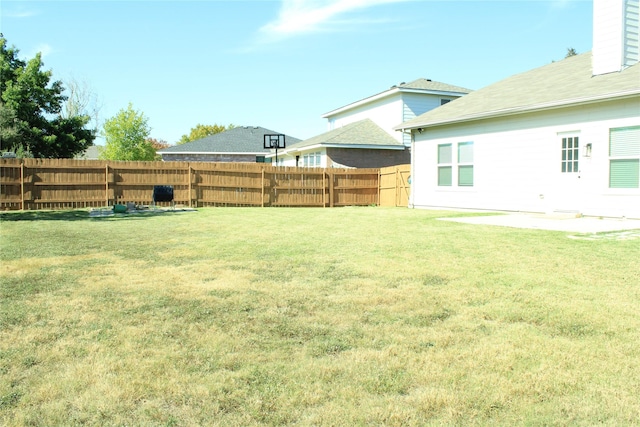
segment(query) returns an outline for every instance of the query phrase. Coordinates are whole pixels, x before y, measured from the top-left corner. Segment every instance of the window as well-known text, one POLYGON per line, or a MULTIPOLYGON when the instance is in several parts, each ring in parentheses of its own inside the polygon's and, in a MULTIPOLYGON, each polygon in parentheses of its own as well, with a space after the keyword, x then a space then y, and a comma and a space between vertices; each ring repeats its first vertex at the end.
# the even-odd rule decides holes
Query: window
POLYGON ((443 144, 438 146, 438 186, 452 186, 452 144, 443 144))
POLYGON ((303 163, 304 167, 320 167, 321 165, 321 152, 317 152, 313 153, 303 154, 303 163))
POLYGON ((472 187, 474 183, 473 148, 473 142, 463 142, 457 144, 456 163, 453 158, 453 144, 442 144, 438 145, 438 186, 453 186, 453 171, 456 170, 457 187, 472 187))
POLYGON ((464 142, 458 144, 458 186, 473 186, 473 142, 464 142))
POLYGON ((440 99, 440 105, 444 105, 450 102, 452 100, 450 99, 440 99))
POLYGON ((578 135, 571 137, 562 137, 562 152, 561 169, 562 173, 571 173, 579 171, 578 167, 579 139, 578 135))
POLYGON ((609 154, 610 161, 609 188, 640 188, 640 126, 634 127, 610 129, 609 154))

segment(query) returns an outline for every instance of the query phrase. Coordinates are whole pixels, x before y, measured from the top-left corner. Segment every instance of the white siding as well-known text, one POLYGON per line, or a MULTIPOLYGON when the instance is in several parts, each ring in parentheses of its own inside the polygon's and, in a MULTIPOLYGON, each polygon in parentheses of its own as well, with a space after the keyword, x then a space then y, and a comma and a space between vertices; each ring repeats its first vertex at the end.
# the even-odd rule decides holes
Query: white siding
POLYGON ((339 113, 329 118, 329 123, 333 123, 331 129, 336 129, 344 126, 347 124, 359 121, 368 118, 388 133, 398 141, 402 140, 401 133, 394 130, 392 128, 402 122, 402 100, 401 95, 397 94, 365 105, 360 106, 351 110, 339 113))
POLYGON ((640 12, 640 0, 626 0, 624 16, 624 54, 623 62, 626 67, 633 65, 639 61, 639 52, 640 12))
MULTIPOLYGON (((418 116, 439 106, 441 97, 436 95, 423 95, 407 93, 403 95, 403 101, 402 122, 405 122, 418 116)), ((406 145, 410 145, 411 141, 411 136, 407 133, 403 135, 403 143, 406 145)))
POLYGON ((609 128, 640 125, 640 115, 637 107, 639 99, 628 100, 486 121, 470 124, 439 128, 413 134, 416 140, 413 148, 412 203, 415 207, 439 207, 538 212, 573 211, 595 216, 623 216, 640 218, 640 189, 609 189, 609 128), (474 187, 437 187, 437 143, 456 143, 471 140, 474 144, 474 187), (580 136, 580 173, 561 173, 561 139, 563 135, 580 136), (592 144, 591 158, 583 157, 585 144, 592 144))
POLYGON ((596 75, 620 71, 623 63, 622 53, 623 49, 622 43, 623 25, 623 4, 625 0, 594 0, 593 13, 593 47, 592 51, 593 59, 593 74, 596 75))
POLYGON ((304 150, 295 155, 287 154, 278 154, 278 159, 281 163, 277 165, 276 161, 275 156, 271 158, 272 164, 274 166, 300 167, 304 167, 304 156, 310 153, 320 153, 320 164, 316 164, 314 156, 314 167, 321 167, 325 168, 327 164, 327 157, 325 148, 316 148, 312 149, 304 150), (296 156, 299 156, 299 160, 296 166, 296 156))

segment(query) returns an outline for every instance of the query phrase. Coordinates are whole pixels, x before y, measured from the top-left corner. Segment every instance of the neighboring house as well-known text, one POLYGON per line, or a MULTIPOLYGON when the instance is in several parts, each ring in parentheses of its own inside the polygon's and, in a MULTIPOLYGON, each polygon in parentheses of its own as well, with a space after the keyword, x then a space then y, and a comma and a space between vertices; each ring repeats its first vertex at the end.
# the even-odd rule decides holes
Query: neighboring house
MULTIPOLYGON (((293 145, 287 143, 287 148, 278 154, 278 165, 285 166, 314 167, 383 167, 410 163, 410 134, 404 135, 394 131, 393 126, 400 121, 412 119, 418 115, 445 104, 470 92, 469 89, 424 79, 418 79, 411 82, 392 86, 390 89, 339 108, 323 115, 328 121, 328 132, 322 134, 293 145)), ((273 153, 266 157, 275 160, 276 155, 273 153)))
POLYGON ((399 141, 409 146, 411 142, 410 135, 404 135, 394 131, 394 126, 402 122, 410 120, 424 113, 469 93, 469 89, 433 81, 429 79, 420 78, 409 83, 402 83, 393 86, 387 90, 331 111, 321 117, 328 119, 328 130, 333 130, 348 124, 368 118, 399 141))
MULTIPOLYGON (((278 134, 280 133, 260 127, 239 126, 217 134, 211 135, 201 139, 163 149, 157 152, 162 156, 162 161, 191 161, 214 162, 265 162, 265 158, 272 150, 264 148, 264 134, 278 134)), ((299 142, 298 138, 285 135, 286 144, 293 144, 299 142)))
POLYGON ((84 152, 80 153, 75 156, 75 159, 88 160, 95 160, 99 159, 100 150, 104 148, 103 146, 98 146, 93 144, 87 148, 84 152))
POLYGON ((412 132, 412 168, 411 207, 435 207, 537 212, 568 212, 587 215, 640 218, 640 66, 638 62, 638 0, 594 0, 594 51, 565 59, 503 80, 397 126, 396 130, 412 132))
MULTIPOLYGON (((376 168, 410 163, 410 152, 405 146, 379 127, 369 119, 365 119, 344 126, 286 147, 284 150, 278 150, 277 166, 359 168, 376 168)), ((275 163, 275 152, 269 155, 275 163)))

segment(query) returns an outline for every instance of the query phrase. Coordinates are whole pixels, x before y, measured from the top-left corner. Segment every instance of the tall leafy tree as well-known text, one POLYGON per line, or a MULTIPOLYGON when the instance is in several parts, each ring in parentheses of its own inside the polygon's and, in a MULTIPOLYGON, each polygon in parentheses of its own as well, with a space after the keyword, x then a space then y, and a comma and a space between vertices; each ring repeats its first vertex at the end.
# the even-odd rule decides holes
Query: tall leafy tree
POLYGON ((235 127, 232 123, 227 126, 215 124, 213 125, 206 125, 198 124, 193 128, 191 129, 189 135, 183 135, 177 144, 182 144, 204 138, 207 136, 223 132, 227 130, 231 129, 235 127))
POLYGON ((155 160, 156 153, 152 143, 148 138, 151 130, 148 124, 148 119, 143 113, 136 111, 130 103, 126 109, 122 109, 113 117, 105 121, 103 128, 103 132, 106 142, 105 147, 100 156, 101 158, 111 160, 146 161, 151 161, 155 160))
POLYGON ((34 157, 47 158, 71 158, 91 145, 95 137, 95 131, 85 128, 91 118, 86 115, 62 116, 62 106, 66 98, 63 94, 64 88, 60 81, 51 81, 52 71, 42 71, 43 64, 40 53, 27 62, 18 57, 19 50, 14 47, 7 47, 7 40, 0 34, 0 145, 3 150, 28 150, 34 157))

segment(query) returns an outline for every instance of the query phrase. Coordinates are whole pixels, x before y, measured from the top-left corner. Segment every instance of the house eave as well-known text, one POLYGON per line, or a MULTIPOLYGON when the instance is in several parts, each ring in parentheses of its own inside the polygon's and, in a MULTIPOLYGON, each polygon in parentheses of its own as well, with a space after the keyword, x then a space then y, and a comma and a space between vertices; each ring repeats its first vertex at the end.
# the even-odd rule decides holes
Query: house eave
MULTIPOLYGON (((407 148, 403 145, 399 144, 395 145, 356 144, 355 144, 322 143, 298 148, 287 149, 277 154, 280 155, 294 155, 323 148, 335 148, 358 149, 369 149, 392 150, 403 150, 407 148)), ((272 158, 276 156, 275 151, 265 156, 268 158, 272 158)))
POLYGON ((269 153, 265 151, 261 152, 221 152, 199 151, 193 151, 181 152, 169 151, 171 152, 163 151, 158 151, 157 154, 163 155, 171 155, 175 154, 184 155, 264 155, 269 153))
POLYGON ((479 120, 483 120, 508 116, 524 114, 550 110, 591 104, 604 101, 612 101, 625 99, 640 95, 640 89, 635 89, 612 94, 607 94, 596 96, 577 98, 538 104, 491 111, 464 116, 460 116, 450 119, 431 121, 433 122, 416 122, 408 126, 402 124, 394 127, 394 130, 403 132, 423 128, 450 125, 479 120))
POLYGON ((391 89, 355 102, 346 105, 326 113, 321 116, 323 118, 327 118, 358 107, 386 98, 399 93, 408 93, 429 94, 443 96, 457 96, 457 97, 465 95, 468 92, 441 91, 429 89, 401 88, 397 87, 392 89, 391 89))

